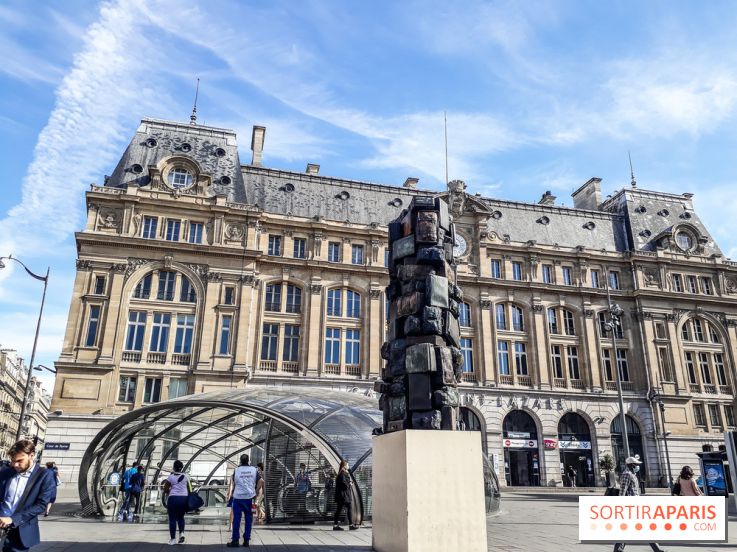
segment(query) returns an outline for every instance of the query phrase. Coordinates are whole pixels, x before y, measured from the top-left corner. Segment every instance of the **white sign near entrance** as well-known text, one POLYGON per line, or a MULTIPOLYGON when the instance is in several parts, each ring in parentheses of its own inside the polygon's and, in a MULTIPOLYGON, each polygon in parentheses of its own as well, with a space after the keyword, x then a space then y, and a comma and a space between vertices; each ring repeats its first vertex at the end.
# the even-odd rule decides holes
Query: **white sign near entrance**
POLYGON ((503 444, 505 448, 537 448, 537 443, 535 440, 517 439, 503 439, 503 444))
POLYGON ((591 450, 591 441, 566 440, 559 440, 558 443, 559 448, 563 450, 567 449, 570 450, 574 449, 585 450, 591 450))

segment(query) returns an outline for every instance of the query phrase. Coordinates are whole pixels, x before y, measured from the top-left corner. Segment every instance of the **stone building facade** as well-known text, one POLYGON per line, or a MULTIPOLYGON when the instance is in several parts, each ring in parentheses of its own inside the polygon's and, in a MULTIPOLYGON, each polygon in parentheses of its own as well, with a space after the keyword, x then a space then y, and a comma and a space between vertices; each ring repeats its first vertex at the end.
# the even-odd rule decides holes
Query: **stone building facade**
POLYGON ((86 228, 77 233, 77 274, 53 398, 48 441, 70 443, 69 450, 55 455, 66 477, 72 480, 91 436, 111 419, 144 404, 225 387, 252 385, 328 387, 369 394, 381 367, 380 346, 385 336, 386 227, 417 194, 439 196, 448 203, 457 225, 458 280, 466 295, 461 314, 465 370, 462 391, 465 425, 478 430, 502 480, 514 485, 561 485, 563 465, 575 465, 579 484, 602 484, 596 462, 605 453, 619 454, 620 429, 614 369, 620 370, 631 451, 642 455, 649 484, 662 484, 666 472, 663 427, 667 432, 672 468, 697 463, 695 453, 721 442, 723 430, 735 427, 734 395, 737 336, 737 263, 726 260, 694 209, 691 194, 676 195, 629 187, 603 199, 599 179, 592 178, 573 194, 574 208, 561 207, 548 192, 536 203, 499 200, 469 193, 463 181, 452 181, 444 191, 419 190, 414 178, 397 187, 321 176, 318 165, 308 164, 304 173, 267 168, 261 164, 266 128, 253 127, 251 164, 240 163, 235 134, 230 130, 144 119, 111 176, 88 191, 86 228), (609 330, 608 296, 624 310, 620 324, 609 330))

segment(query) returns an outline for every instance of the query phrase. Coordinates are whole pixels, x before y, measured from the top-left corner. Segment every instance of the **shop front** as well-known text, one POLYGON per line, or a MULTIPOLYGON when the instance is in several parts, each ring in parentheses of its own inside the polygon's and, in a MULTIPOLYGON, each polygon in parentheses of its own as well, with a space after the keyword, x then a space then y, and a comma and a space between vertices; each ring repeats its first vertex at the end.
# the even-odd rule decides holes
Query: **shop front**
MULTIPOLYGON (((629 455, 639 459, 642 462, 638 476, 641 481, 647 482, 647 460, 644 454, 644 450, 642 436, 640 428, 636 421, 630 415, 626 415, 626 425, 629 448, 629 455)), ((616 471, 619 475, 623 469, 626 456, 622 436, 620 416, 618 416, 611 422, 611 441, 613 454, 616 464, 616 471)))
POLYGON ((506 482, 508 486, 540 486, 540 456, 537 429, 532 416, 521 410, 514 410, 505 417, 503 424, 503 438, 505 473, 506 482))
POLYGON ((578 414, 569 412, 562 417, 558 425, 558 446, 560 454, 560 467, 562 479, 566 486, 573 486, 580 487, 595 486, 595 467, 593 461, 592 443, 589 426, 584 418, 578 414))

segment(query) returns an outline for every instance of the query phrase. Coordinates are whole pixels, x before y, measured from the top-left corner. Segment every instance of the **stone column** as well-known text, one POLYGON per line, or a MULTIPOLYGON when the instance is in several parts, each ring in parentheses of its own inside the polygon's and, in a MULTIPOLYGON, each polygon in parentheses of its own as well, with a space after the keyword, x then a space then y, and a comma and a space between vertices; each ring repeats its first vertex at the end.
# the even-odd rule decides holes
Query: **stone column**
POLYGON ((309 289, 309 311, 306 331, 305 336, 309 345, 307 348, 307 362, 303 369, 306 376, 316 377, 322 372, 323 330, 323 302, 324 288, 322 284, 314 280, 309 289))
POLYGON ((537 359, 537 375, 539 379, 539 385, 541 389, 550 389, 552 386, 550 370, 550 358, 546 327, 547 319, 544 305, 537 303, 533 303, 532 308, 532 325, 530 335, 530 343, 535 350, 537 359))
POLYGON ((369 292, 369 304, 368 313, 369 317, 368 334, 362 353, 365 365, 362 371, 362 375, 367 379, 372 379, 380 375, 382 360, 380 354, 380 350, 382 343, 382 322, 383 318, 382 313, 384 305, 381 299, 383 294, 377 283, 372 283, 369 292))

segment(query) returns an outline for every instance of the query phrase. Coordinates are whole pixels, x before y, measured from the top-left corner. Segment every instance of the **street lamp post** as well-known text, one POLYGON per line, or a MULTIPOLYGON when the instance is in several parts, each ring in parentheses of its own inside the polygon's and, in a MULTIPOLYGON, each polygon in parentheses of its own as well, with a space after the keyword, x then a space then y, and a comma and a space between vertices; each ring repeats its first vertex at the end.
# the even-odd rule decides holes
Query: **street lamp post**
POLYGON ((652 390, 650 397, 651 402, 653 402, 657 404, 660 411, 660 418, 666 459, 666 463, 668 478, 668 485, 672 492, 673 482, 667 437, 671 433, 666 431, 665 420, 665 404, 656 390, 652 390))
POLYGON ((620 413, 621 434, 622 434, 624 453, 625 459, 630 456, 630 452, 625 413, 623 400, 621 379, 620 374, 617 355, 616 334, 616 328, 620 323, 620 318, 625 311, 617 304, 612 302, 610 291, 610 275, 607 269, 605 274, 606 282, 606 289, 609 308, 608 310, 609 320, 606 324, 606 328, 611 332, 611 338, 612 352, 610 362, 615 375, 620 413))
POLYGON ((20 439, 22 431, 22 425, 27 407, 28 399, 28 392, 31 382, 40 327, 44 306, 50 270, 47 266, 47 271, 45 276, 40 276, 32 271, 20 260, 11 255, 6 257, 0 257, 0 269, 5 267, 3 260, 7 259, 12 260, 20 264, 30 276, 37 280, 44 282, 44 286, 39 314, 35 334, 30 362, 28 368, 28 373, 24 390, 23 398, 19 422, 15 438, 17 442, 20 439))

